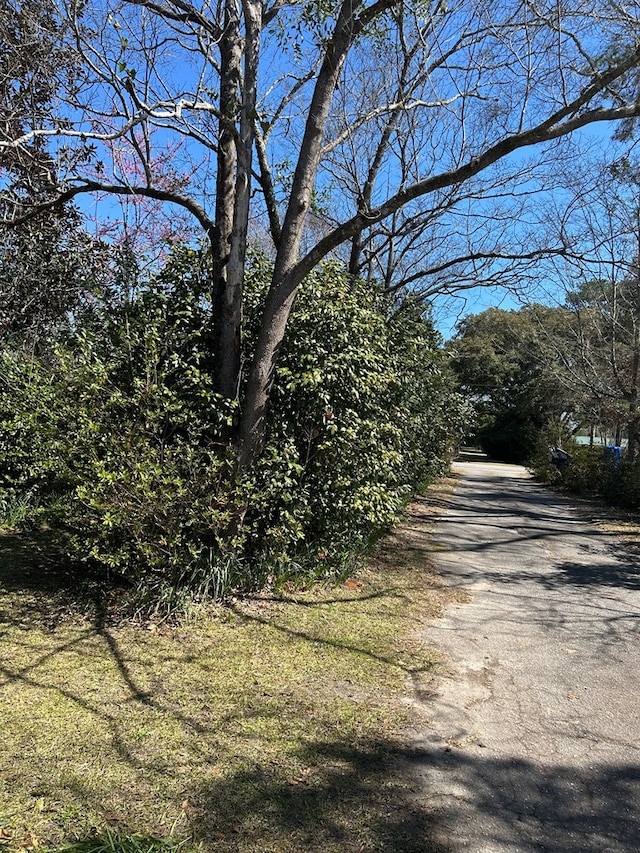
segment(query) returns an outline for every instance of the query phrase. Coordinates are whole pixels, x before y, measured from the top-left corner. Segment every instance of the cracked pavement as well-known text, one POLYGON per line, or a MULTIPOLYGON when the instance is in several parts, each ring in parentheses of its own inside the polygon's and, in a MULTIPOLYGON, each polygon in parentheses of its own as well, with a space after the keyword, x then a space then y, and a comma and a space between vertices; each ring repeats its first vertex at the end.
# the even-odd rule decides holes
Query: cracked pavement
POLYGON ((426 706, 431 725, 415 738, 410 761, 416 784, 416 799, 435 816, 442 849, 475 853, 638 853, 640 849, 640 565, 615 534, 603 532, 576 514, 569 501, 535 484, 521 467, 482 462, 462 462, 453 467, 461 477, 446 513, 437 520, 434 560, 446 582, 469 591, 470 602, 449 606, 444 618, 427 626, 423 641, 441 648, 448 668, 426 706))

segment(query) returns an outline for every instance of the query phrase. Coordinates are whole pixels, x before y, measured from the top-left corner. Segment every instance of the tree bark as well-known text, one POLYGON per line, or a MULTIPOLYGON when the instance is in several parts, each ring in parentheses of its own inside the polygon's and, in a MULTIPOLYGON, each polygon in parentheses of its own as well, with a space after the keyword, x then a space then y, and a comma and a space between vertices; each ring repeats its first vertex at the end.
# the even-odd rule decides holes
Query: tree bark
POLYGON ((327 45, 324 61, 319 72, 309 111, 288 205, 284 220, 270 289, 267 297, 255 354, 248 381, 240 429, 238 464, 241 469, 249 466, 260 452, 264 441, 266 409, 274 376, 278 351, 284 336, 289 316, 301 278, 292 273, 298 260, 303 231, 310 205, 330 106, 341 69, 356 32, 356 13, 363 0, 345 0, 338 16, 332 39, 327 45))
POLYGON ((635 291, 635 301, 632 319, 633 325, 633 334, 631 380, 629 394, 629 411, 627 457, 630 464, 634 464, 637 458, 638 444, 638 414, 640 374, 640 280, 636 269, 636 278, 634 283, 635 291))
POLYGON ((220 53, 220 109, 216 185, 215 222, 211 240, 212 256, 212 358, 214 366, 216 390, 226 399, 236 398, 240 367, 241 291, 237 287, 237 272, 231 267, 233 247, 234 222, 236 215, 236 174, 238 163, 238 145, 234 126, 240 106, 241 70, 243 47, 240 31, 240 12, 236 0, 225 0, 223 30, 219 45, 220 53))

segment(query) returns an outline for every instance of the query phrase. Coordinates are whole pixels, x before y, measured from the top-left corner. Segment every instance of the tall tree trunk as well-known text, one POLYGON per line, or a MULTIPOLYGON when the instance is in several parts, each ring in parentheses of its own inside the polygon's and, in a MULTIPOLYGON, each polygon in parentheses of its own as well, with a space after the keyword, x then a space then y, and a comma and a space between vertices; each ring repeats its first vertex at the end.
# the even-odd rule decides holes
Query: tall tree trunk
POLYGON ((324 61, 319 72, 311 103, 291 191, 289 204, 285 216, 271 285, 267 298, 254 358, 249 376, 241 423, 238 462, 240 468, 248 467, 260 452, 264 441, 266 411, 274 376, 278 351, 283 339, 290 313, 300 281, 295 269, 304 228, 311 201, 329 109, 339 74, 356 31, 355 15, 363 0, 345 0, 340 10, 332 38, 327 46, 324 61))
POLYGON ((236 176, 238 158, 235 125, 240 104, 242 45, 240 30, 240 12, 236 0, 224 0, 224 26, 220 44, 220 109, 215 212, 215 226, 212 236, 212 254, 213 286, 212 291, 213 359, 217 392, 229 399, 235 399, 240 365, 241 293, 237 294, 230 276, 230 265, 235 214, 236 176))
POLYGON ((631 379, 629 394, 629 409, 627 458, 631 464, 635 463, 637 457, 638 443, 638 409, 640 389, 640 280, 639 271, 636 271, 635 290, 635 302, 633 316, 633 337, 631 379))
POLYGON ((220 110, 216 207, 216 226, 212 243, 213 259, 213 292, 212 297, 214 334, 213 339, 216 388, 227 399, 237 399, 240 384, 241 352, 242 301, 251 188, 252 158, 257 91, 257 77, 262 19, 262 0, 242 0, 242 13, 236 0, 225 0, 224 29, 220 43, 221 65, 220 110), (242 18, 244 22, 244 38, 241 31, 242 18))
POLYGON ((640 207, 636 211, 636 236, 637 246, 634 267, 634 301, 632 314, 633 334, 631 380, 629 399, 629 415, 627 456, 630 464, 634 464, 637 458, 638 444, 638 407, 640 399, 640 257, 640 207))

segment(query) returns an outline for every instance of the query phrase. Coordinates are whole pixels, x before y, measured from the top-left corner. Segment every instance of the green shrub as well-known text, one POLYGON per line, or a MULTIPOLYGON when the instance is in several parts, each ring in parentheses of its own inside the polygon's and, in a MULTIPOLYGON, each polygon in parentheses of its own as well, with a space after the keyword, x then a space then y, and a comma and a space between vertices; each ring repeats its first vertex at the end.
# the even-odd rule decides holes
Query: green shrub
POLYGON ((17 349, 0 352, 0 523, 7 527, 14 527, 32 515, 42 502, 61 491, 69 488, 69 472, 65 463, 64 442, 64 427, 59 418, 60 389, 54 366, 43 362, 31 352, 17 349))
POLYGON ((640 467, 638 463, 632 465, 624 458, 618 466, 610 461, 603 465, 599 487, 600 493, 610 504, 630 509, 640 509, 640 467))
POLYGON ((612 505, 632 509, 640 509, 640 464, 632 465, 625 459, 618 461, 606 456, 602 446, 582 446, 569 442, 564 444, 571 457, 568 464, 559 469, 551 463, 549 449, 541 446, 531 464, 532 473, 540 480, 582 496, 599 496, 612 505))
MULTIPOLYGON (((372 288, 347 276, 339 264, 327 263, 308 278, 301 289, 280 354, 268 419, 265 451, 251 469, 236 477, 232 439, 238 404, 223 400, 214 392, 208 338, 210 304, 207 295, 205 258, 189 248, 180 248, 156 278, 122 296, 97 304, 47 361, 11 361, 12 370, 33 370, 34 382, 6 384, 0 442, 16 442, 6 464, 5 478, 38 498, 58 495, 57 507, 70 533, 74 557, 128 580, 144 608, 177 606, 185 589, 218 597, 231 590, 252 589, 287 579, 335 576, 393 521, 410 496, 441 469, 462 431, 466 408, 455 393, 432 327, 417 306, 392 306, 372 288)), ((246 294, 245 360, 250 358, 271 266, 263 257, 250 260, 246 294)))
MULTIPOLYGON (((345 553, 358 552, 393 522, 409 497, 442 470, 461 434, 466 411, 443 361, 432 326, 417 306, 393 307, 368 284, 350 279, 338 263, 327 263, 308 278, 301 289, 280 354, 268 423, 268 447, 256 470, 257 493, 270 492, 267 512, 255 503, 246 516, 261 547, 272 542, 274 563, 293 560, 304 574, 314 564, 313 572, 343 566, 345 553)), ((257 274, 249 283, 249 329, 259 309, 266 278, 263 260, 258 259, 257 274)))
MULTIPOLYGON (((95 562, 128 578, 150 602, 202 576, 202 565, 215 572, 211 554, 225 551, 224 543, 235 508, 228 475, 228 453, 221 440, 233 418, 233 406, 214 392, 203 335, 208 323, 207 306, 192 279, 198 255, 186 249, 176 254, 160 278, 141 290, 133 300, 105 308, 91 330, 81 330, 59 354, 67 389, 65 412, 68 463, 77 481, 68 508, 75 557, 95 562)), ((222 580, 210 578, 206 588, 223 589, 222 580)), ((227 579, 228 568, 220 569, 227 579)))
POLYGON ((601 449, 575 445, 570 445, 568 449, 570 456, 569 462, 560 472, 563 484, 566 488, 574 493, 586 496, 597 493, 603 470, 608 465, 603 461, 601 449))

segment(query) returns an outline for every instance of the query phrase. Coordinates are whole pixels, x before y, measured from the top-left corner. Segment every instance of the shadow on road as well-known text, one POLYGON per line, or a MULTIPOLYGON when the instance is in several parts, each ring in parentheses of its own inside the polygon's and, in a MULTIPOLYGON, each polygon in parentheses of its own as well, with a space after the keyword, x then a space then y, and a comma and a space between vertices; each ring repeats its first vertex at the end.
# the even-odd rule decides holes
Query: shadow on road
POLYGON ((640 769, 639 765, 619 766, 597 766, 583 770, 555 764, 537 765, 521 759, 507 760, 493 759, 485 760, 460 750, 441 750, 417 749, 405 759, 419 778, 427 776, 434 768, 461 779, 465 789, 465 796, 450 797, 442 805, 442 822, 464 829, 469 800, 474 803, 473 815, 480 814, 486 827, 482 849, 517 850, 525 853, 542 851, 556 853, 637 853, 640 836, 640 769))
MULTIPOLYGON (((578 515, 573 504, 562 496, 550 494, 531 481, 505 478, 499 494, 484 488, 481 482, 463 481, 462 488, 450 513, 438 522, 448 552, 458 556, 482 553, 493 557, 498 569, 494 571, 483 570, 483 577, 496 581, 513 584, 519 581, 535 581, 547 588, 557 588, 563 585, 596 587, 600 586, 640 590, 640 546, 624 541, 618 533, 600 529, 578 515), (560 553, 565 544, 571 559, 559 559, 553 555, 532 565, 521 565, 522 546, 529 542, 555 543, 549 554, 560 553)), ((456 569, 457 582, 465 582, 465 567, 459 564, 456 569)), ((469 570, 468 578, 477 577, 477 571, 469 570)))
POLYGON ((565 562, 556 566, 556 577, 559 583, 566 583, 578 586, 604 586, 616 588, 624 588, 632 590, 640 590, 640 566, 636 558, 632 561, 625 553, 616 553, 616 549, 612 549, 612 560, 606 562, 586 565, 578 562, 565 562))
POLYGON ((482 814, 487 823, 483 851, 497 849, 554 853, 637 853, 640 834, 640 766, 599 766, 582 771, 559 765, 538 766, 523 760, 487 760, 460 750, 394 748, 387 742, 360 747, 329 742, 309 744, 305 749, 304 762, 318 770, 304 779, 282 780, 262 766, 218 782, 200 792, 197 799, 207 817, 196 825, 196 839, 232 833, 240 838, 258 834, 267 850, 271 835, 290 838, 296 850, 321 851, 342 844, 350 850, 354 833, 363 838, 363 850, 375 849, 381 853, 447 853, 464 848, 464 839, 454 835, 465 825, 469 801, 474 802, 473 814, 482 814), (434 770, 452 773, 464 783, 464 792, 444 800, 424 782, 434 770), (344 823, 345 803, 350 807, 353 820, 350 827, 344 823), (380 772, 385 765, 392 765, 399 774, 380 772))

